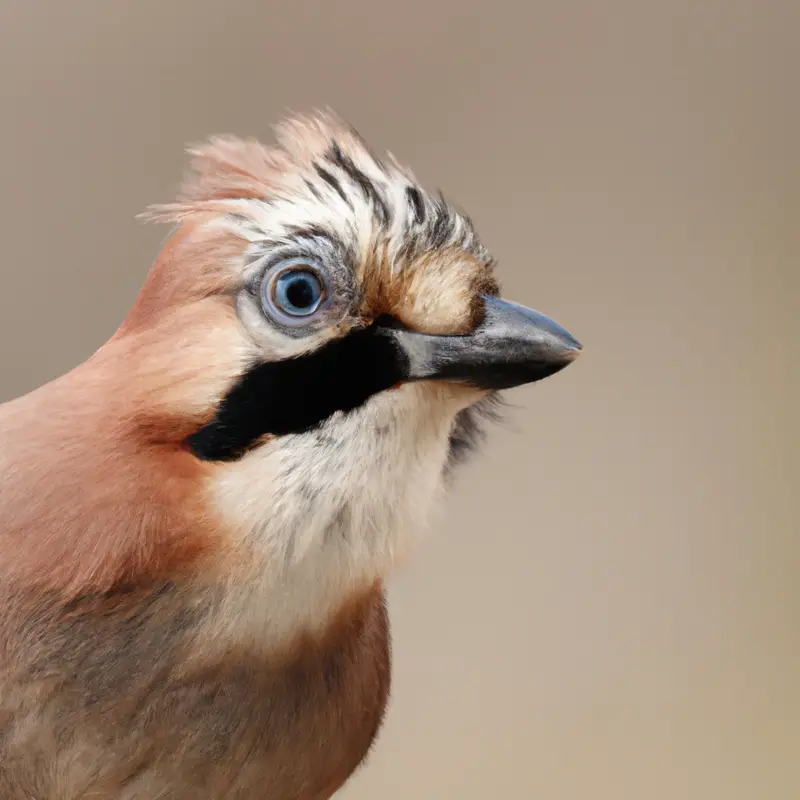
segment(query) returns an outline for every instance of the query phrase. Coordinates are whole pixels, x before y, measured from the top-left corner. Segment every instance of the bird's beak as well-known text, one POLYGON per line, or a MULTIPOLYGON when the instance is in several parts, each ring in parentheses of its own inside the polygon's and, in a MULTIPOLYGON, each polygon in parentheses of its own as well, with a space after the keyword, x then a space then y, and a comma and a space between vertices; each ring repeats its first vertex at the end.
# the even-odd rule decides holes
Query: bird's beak
POLYGON ((464 335, 431 335, 400 328, 388 330, 408 359, 408 380, 438 380, 463 382, 485 390, 499 390, 537 381, 556 373, 572 362, 582 349, 581 344, 566 330, 544 314, 509 301, 486 296, 484 320, 472 333, 464 335))

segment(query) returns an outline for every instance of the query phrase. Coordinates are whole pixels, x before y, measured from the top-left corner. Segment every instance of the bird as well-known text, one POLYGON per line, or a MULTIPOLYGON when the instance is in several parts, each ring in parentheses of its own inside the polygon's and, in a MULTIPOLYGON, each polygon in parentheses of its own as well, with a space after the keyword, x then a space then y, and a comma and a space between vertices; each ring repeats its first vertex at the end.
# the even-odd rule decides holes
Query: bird
POLYGON ((188 169, 174 201, 149 207, 144 218, 171 226, 135 300, 114 334, 81 364, 0 408, 0 799, 113 800, 189 799, 327 800, 364 762, 383 724, 391 688, 391 637, 384 586, 400 563, 413 554, 456 468, 480 443, 506 390, 553 376, 574 361, 583 345, 552 317, 502 297, 496 265, 466 213, 440 193, 429 192, 391 153, 377 154, 351 124, 329 109, 287 116, 274 127, 273 142, 220 134, 188 148, 188 169))

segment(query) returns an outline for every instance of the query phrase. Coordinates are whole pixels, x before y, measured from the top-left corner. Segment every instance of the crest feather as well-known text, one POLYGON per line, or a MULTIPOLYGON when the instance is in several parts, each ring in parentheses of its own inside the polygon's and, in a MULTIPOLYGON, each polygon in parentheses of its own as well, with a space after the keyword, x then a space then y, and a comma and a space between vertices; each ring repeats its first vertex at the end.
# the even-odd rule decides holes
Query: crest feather
POLYGON ((353 157, 369 152, 367 145, 358 133, 328 108, 305 115, 298 114, 288 117, 274 127, 277 145, 269 147, 254 139, 244 139, 229 135, 214 136, 207 141, 192 145, 186 149, 191 158, 189 168, 176 202, 150 206, 141 217, 148 220, 176 222, 196 213, 216 213, 232 211, 228 201, 263 199, 286 194, 301 178, 303 173, 313 167, 314 162, 330 150, 333 142, 353 157))

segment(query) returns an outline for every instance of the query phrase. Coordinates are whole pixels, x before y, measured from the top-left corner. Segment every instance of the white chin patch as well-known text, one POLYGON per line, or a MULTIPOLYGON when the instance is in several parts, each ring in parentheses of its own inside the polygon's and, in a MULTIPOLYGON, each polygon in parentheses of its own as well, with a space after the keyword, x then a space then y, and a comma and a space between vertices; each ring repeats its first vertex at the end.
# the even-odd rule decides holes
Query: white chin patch
POLYGON ((405 557, 423 532, 442 485, 443 470, 448 457, 448 441, 456 413, 470 402, 465 392, 431 384, 408 384, 372 397, 362 408, 347 414, 337 413, 316 430, 269 440, 238 461, 217 467, 213 481, 214 502, 231 534, 252 551, 258 586, 248 586, 248 592, 255 592, 272 628, 280 616, 289 627, 305 619, 310 624, 324 620, 355 592, 386 576, 398 559, 405 557))

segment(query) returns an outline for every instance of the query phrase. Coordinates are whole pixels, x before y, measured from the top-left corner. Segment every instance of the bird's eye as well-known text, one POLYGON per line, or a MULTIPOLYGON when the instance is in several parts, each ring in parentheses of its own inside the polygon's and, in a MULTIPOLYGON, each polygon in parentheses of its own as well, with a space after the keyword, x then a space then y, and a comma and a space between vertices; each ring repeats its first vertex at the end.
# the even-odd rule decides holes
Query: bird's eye
POLYGON ((320 309, 326 297, 326 285, 320 270, 311 264, 296 263, 291 265, 284 265, 268 273, 264 280, 262 292, 262 301, 265 311, 279 322, 286 325, 302 325, 320 309))
POLYGON ((324 292, 324 287, 318 276, 313 271, 302 269, 290 269, 279 275, 274 283, 274 302, 285 313, 299 317, 311 315, 317 310, 323 298, 324 292))

